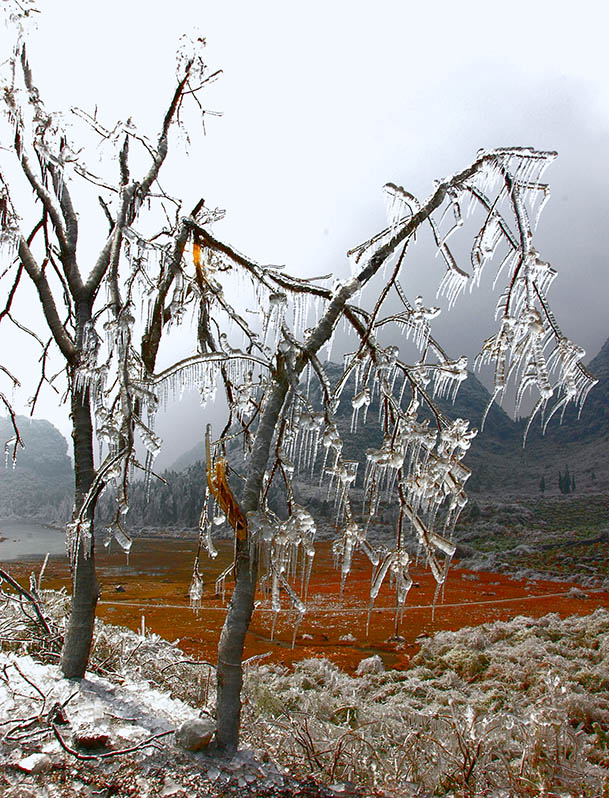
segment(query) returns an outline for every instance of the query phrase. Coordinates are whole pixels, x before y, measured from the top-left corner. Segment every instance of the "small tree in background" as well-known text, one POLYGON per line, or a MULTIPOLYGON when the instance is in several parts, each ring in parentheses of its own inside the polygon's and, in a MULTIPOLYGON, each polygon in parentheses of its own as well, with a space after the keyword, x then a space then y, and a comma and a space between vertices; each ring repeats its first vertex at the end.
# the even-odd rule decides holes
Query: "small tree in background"
POLYGON ((562 494, 569 494, 574 488, 575 483, 574 478, 570 473, 567 465, 564 473, 559 470, 559 477, 558 479, 559 489, 562 494))
MULTIPOLYGON (((98 494, 109 481, 118 487, 117 515, 109 530, 127 545, 120 520, 128 508, 127 486, 130 469, 138 466, 134 440, 139 433, 151 458, 160 444, 151 427, 155 409, 171 388, 194 385, 209 399, 221 385, 229 405, 226 426, 216 438, 208 430, 207 495, 201 519, 201 545, 213 556, 212 518, 223 514, 235 531, 235 562, 224 575, 235 573, 235 583, 219 645, 217 675, 217 740, 221 749, 238 746, 243 647, 258 584, 263 583, 273 611, 280 611, 282 592, 301 616, 306 610, 307 585, 314 556, 315 522, 306 508, 296 503, 292 483, 295 473, 325 481, 334 500, 337 535, 333 548, 344 585, 356 550, 363 550, 372 563, 371 608, 386 578, 394 585, 397 625, 412 583, 409 572, 414 540, 441 587, 455 548, 449 537, 467 500, 464 488, 470 471, 461 462, 475 434, 465 419, 449 419, 436 405, 435 396, 453 397, 467 374, 467 358, 450 356, 431 333, 430 321, 441 311, 418 296, 411 300, 404 284, 406 258, 428 233, 429 250, 441 256, 445 270, 438 289, 450 308, 469 283, 478 284, 485 265, 492 261, 506 281, 498 305, 499 330, 484 343, 477 363, 494 365, 494 400, 502 400, 510 382, 515 383, 517 409, 528 389, 539 396, 532 415, 546 419, 571 401, 581 405, 593 381, 580 362, 584 352, 563 336, 545 298, 556 271, 540 258, 532 243, 538 213, 548 192, 541 176, 556 154, 527 148, 504 148, 481 152, 467 167, 437 183, 423 201, 392 182, 384 187, 389 203, 389 224, 349 252, 349 272, 338 279, 302 279, 249 259, 212 234, 209 224, 222 216, 198 205, 188 217, 157 183, 168 150, 170 129, 180 123, 180 110, 209 80, 198 54, 180 60, 177 86, 155 141, 147 141, 128 123, 110 129, 82 111, 78 116, 105 142, 115 145, 117 179, 107 183, 96 176, 67 138, 58 118, 45 110, 31 77, 22 38, 10 63, 12 77, 4 97, 14 134, 13 152, 41 210, 32 230, 22 233, 7 181, 2 182, 8 246, 5 275, 11 275, 8 307, 25 274, 33 281, 50 333, 50 344, 43 343, 43 374, 47 348, 54 342, 65 359, 73 414, 77 488, 74 518, 68 529, 75 573, 72 611, 62 663, 66 675, 84 674, 97 594, 94 565, 93 516, 98 494), (108 231, 97 262, 86 276, 77 265, 78 220, 72 204, 71 181, 77 177, 101 189, 108 231), (367 451, 365 473, 358 476, 358 463, 345 457, 336 414, 349 379, 353 387, 351 433, 355 434, 374 403, 382 442, 367 451), (197 310, 191 356, 155 374, 157 350, 166 325, 181 323, 190 308, 197 310), (377 546, 368 540, 368 531, 382 503, 397 504, 396 530, 391 546, 377 546), (339 324, 349 331, 351 344, 338 380, 331 381, 322 363, 339 324), (151 162, 143 177, 132 179, 128 156, 133 145, 142 145, 151 162), (156 232, 143 232, 149 201, 165 211, 164 225, 156 232), (92 414, 108 453, 97 466, 94 461, 92 414), (286 512, 280 516, 269 507, 270 492, 278 485, 285 498, 286 512), (450 236, 460 237, 469 255, 468 266, 459 265, 450 236), (364 492, 364 510, 354 508, 350 492, 359 478, 364 492), (239 494, 232 488, 230 462, 243 479, 239 494), (259 316, 251 318, 244 310, 255 302, 259 316), (78 665, 68 665, 78 640, 78 665), (143 329, 139 346, 133 342, 138 323, 143 329), (97 298, 103 283, 107 297, 97 298), (235 459, 235 441, 243 456, 235 459)), ((202 582, 197 559, 191 589, 193 605, 201 598, 202 582)))

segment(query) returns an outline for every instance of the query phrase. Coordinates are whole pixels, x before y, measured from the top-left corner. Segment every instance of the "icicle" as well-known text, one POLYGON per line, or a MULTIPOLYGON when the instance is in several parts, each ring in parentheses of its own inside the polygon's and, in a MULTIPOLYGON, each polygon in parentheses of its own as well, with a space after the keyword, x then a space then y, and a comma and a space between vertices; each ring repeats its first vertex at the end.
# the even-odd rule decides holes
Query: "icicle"
POLYGON ((391 228, 397 227, 399 223, 404 221, 419 209, 419 204, 416 198, 402 187, 392 183, 388 183, 383 187, 385 192, 387 200, 387 211, 388 221, 391 228))
POLYGON ((197 615, 201 607, 201 601, 203 593, 203 581, 200 574, 194 572, 189 591, 190 605, 192 609, 197 615))
POLYGON ((215 584, 215 589, 216 595, 221 596, 222 601, 225 602, 225 591, 226 585, 225 585, 227 577, 231 575, 234 571, 235 564, 233 561, 217 578, 215 584))
POLYGON ((455 303, 467 283, 468 278, 466 274, 453 269, 448 269, 443 278, 437 291, 437 297, 445 296, 450 310, 455 303))
POLYGON ((112 534, 124 552, 127 558, 127 564, 129 564, 129 555, 133 542, 132 538, 128 535, 120 525, 116 524, 112 526, 112 534))
POLYGON ((78 519, 66 524, 66 548, 68 557, 73 568, 77 560, 78 549, 81 543, 84 556, 86 558, 90 557, 92 540, 91 529, 91 521, 78 519))
POLYGON ((17 444, 18 442, 17 436, 14 436, 5 442, 5 468, 8 468, 9 454, 11 458, 11 464, 13 471, 16 467, 17 444), (12 448, 12 454, 10 454, 11 446, 12 448))

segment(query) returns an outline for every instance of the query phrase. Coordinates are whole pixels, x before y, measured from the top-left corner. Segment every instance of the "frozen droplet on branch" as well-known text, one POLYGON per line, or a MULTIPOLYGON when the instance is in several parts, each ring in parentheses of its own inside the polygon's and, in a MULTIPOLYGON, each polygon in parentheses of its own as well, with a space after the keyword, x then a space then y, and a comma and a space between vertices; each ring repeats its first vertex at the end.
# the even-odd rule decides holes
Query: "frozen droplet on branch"
POLYGON ((201 601, 203 593, 203 581, 200 574, 194 572, 189 591, 189 596, 191 609, 197 613, 201 607, 201 601))

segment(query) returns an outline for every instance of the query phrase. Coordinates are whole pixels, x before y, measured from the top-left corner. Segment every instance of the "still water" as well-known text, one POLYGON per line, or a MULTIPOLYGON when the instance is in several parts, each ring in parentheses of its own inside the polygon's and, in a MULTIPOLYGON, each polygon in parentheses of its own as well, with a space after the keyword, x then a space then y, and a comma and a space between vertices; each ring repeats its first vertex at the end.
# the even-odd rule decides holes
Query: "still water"
POLYGON ((65 555, 65 538, 64 531, 30 522, 10 521, 0 521, 0 563, 24 559, 29 559, 39 556, 42 560, 47 553, 53 555, 65 555))

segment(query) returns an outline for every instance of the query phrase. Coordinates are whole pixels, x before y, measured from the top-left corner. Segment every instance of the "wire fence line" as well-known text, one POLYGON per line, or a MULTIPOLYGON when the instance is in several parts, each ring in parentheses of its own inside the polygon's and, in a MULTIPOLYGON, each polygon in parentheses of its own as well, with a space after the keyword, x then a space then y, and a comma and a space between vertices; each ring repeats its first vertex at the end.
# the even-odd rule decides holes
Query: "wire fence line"
MULTIPOLYGON (((569 591, 558 592, 503 598, 498 598, 452 603, 444 603, 417 605, 407 605, 405 611, 432 609, 436 610, 463 607, 471 607, 492 604, 504 604, 558 597, 567 598, 578 598, 569 595, 569 591)), ((98 604, 122 607, 132 607, 148 609, 179 609, 192 611, 190 604, 153 604, 142 602, 135 602, 100 600, 98 604)), ((320 609, 308 608, 306 614, 310 616, 319 615, 348 614, 367 614, 370 610, 366 607, 351 608, 347 606, 333 609, 320 609)), ((209 606, 201 607, 199 611, 208 611, 227 612, 227 605, 223 606, 209 606)), ((374 607, 371 613, 395 612, 395 606, 389 607, 374 607)), ((256 607, 254 612, 263 613, 275 613, 276 611, 270 607, 256 607)), ((586 593, 603 593, 605 589, 588 589, 586 593)), ((278 612, 285 613, 293 612, 293 608, 281 608, 278 612)))

